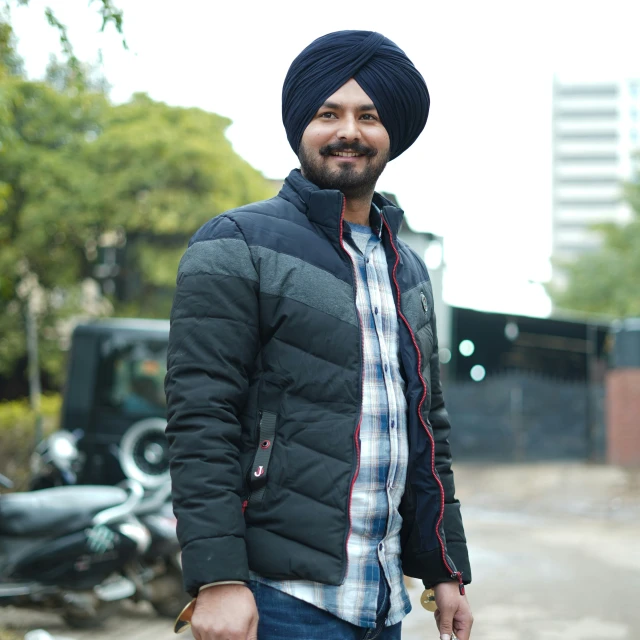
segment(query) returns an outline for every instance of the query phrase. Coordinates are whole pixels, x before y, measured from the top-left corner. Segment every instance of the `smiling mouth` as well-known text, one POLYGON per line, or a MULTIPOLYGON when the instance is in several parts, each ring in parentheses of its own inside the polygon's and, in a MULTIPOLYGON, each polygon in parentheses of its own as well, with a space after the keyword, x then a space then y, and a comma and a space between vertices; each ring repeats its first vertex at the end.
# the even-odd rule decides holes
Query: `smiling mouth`
POLYGON ((351 152, 334 152, 330 154, 330 155, 334 157, 341 157, 350 158, 363 157, 363 154, 351 152))

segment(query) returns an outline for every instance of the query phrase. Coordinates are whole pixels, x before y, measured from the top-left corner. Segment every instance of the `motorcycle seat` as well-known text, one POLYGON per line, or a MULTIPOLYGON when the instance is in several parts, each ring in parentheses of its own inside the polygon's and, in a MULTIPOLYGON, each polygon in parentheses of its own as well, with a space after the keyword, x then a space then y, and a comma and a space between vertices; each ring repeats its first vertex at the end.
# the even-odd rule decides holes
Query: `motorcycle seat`
POLYGON ((46 535, 67 531, 79 530, 90 525, 92 519, 98 512, 123 503, 127 497, 126 491, 118 487, 106 486, 63 486, 36 491, 8 494, 0 496, 0 535, 11 536, 23 536, 46 535))

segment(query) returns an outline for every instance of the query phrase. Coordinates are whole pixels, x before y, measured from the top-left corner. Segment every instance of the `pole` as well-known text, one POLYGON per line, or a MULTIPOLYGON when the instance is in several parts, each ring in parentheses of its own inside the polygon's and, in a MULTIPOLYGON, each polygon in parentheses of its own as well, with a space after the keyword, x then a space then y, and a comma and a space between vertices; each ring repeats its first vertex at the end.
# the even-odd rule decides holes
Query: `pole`
POLYGON ((586 407, 587 411, 586 420, 586 450, 588 462, 596 462, 597 458, 596 443, 596 424, 597 420, 594 393, 595 362, 597 355, 597 327, 592 321, 587 321, 586 330, 587 330, 586 341, 586 382, 587 400, 586 407))
POLYGON ((28 296, 26 302, 26 331, 28 363, 28 374, 30 405, 35 417, 35 443, 36 445, 43 439, 43 433, 41 407, 41 387, 39 363, 38 344, 37 320, 34 308, 33 291, 31 291, 28 296))

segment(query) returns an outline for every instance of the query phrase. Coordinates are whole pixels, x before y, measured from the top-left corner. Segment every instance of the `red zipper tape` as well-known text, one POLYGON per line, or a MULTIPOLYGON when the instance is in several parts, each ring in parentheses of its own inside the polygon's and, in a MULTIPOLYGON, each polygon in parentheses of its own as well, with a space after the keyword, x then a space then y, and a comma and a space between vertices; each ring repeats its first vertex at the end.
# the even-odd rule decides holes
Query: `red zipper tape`
POLYGON ((401 310, 401 302, 400 289, 397 281, 396 272, 399 261, 399 254, 393 241, 391 231, 387 222, 383 219, 385 225, 389 234, 390 242, 396 258, 392 273, 393 280, 397 295, 398 303, 398 307, 397 311, 406 326, 411 337, 418 357, 418 374, 423 387, 423 393, 418 406, 418 417, 431 442, 432 448, 432 473, 438 484, 440 490, 441 500, 441 504, 439 518, 436 525, 436 534, 440 545, 443 562, 450 574, 452 579, 457 579, 459 583, 461 595, 464 595, 464 585, 462 579, 461 572, 454 572, 447 561, 444 544, 440 532, 440 528, 444 515, 445 502, 443 486, 436 472, 435 465, 435 443, 434 439, 422 417, 421 409, 427 394, 427 386, 421 372, 421 354, 413 333, 409 324, 401 310))
MULTIPOLYGON (((353 477, 350 488, 348 506, 349 529, 345 544, 346 565, 345 576, 348 574, 349 563, 348 552, 348 544, 352 529, 351 514, 351 506, 353 489, 359 473, 360 459, 359 435, 362 417, 362 409, 354 436, 357 460, 356 463, 356 470, 353 477)), ((343 196, 342 208, 340 217, 339 238, 341 247, 347 255, 352 267, 354 279, 354 302, 356 307, 361 337, 363 332, 362 321, 357 306, 357 278, 354 265, 348 252, 344 245, 343 238, 343 227, 346 202, 343 196)), ((361 377, 362 382, 361 397, 364 393, 364 371, 361 369, 361 377)), ((361 368, 365 367, 364 366, 361 350, 361 368)), ((360 346, 362 351, 362 342, 360 346)))

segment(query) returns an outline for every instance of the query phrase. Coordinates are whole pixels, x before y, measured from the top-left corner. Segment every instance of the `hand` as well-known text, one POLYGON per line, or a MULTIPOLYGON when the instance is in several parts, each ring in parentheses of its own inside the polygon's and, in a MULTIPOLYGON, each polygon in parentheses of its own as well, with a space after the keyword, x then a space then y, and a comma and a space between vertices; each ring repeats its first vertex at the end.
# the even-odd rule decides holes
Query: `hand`
POLYGON ((434 614, 441 640, 450 640, 453 633, 461 640, 469 640, 473 619, 467 597, 460 594, 458 583, 452 581, 437 584, 434 588, 437 609, 434 614))
POLYGON ((191 629, 195 640, 257 640, 258 613, 254 597, 250 589, 243 585, 218 585, 202 590, 198 595, 194 612, 191 621, 191 629))

